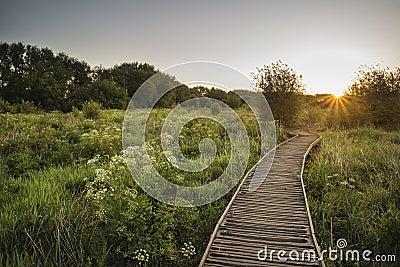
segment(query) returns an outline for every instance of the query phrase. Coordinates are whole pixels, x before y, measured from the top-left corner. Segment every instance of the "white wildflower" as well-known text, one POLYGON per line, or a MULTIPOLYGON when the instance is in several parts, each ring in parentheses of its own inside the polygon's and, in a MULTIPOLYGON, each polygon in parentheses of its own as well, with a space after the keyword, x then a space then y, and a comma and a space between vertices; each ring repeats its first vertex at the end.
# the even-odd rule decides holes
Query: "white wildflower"
POLYGON ((181 252, 183 255, 185 257, 189 259, 196 254, 195 250, 196 251, 194 246, 193 246, 191 242, 187 242, 189 243, 184 243, 184 247, 182 247, 181 252))
POLYGON ((149 258, 149 255, 145 249, 140 249, 135 251, 134 256, 133 258, 138 260, 139 261, 139 265, 141 265, 143 263, 148 262, 149 258))
POLYGON ((108 178, 108 176, 112 173, 108 170, 103 169, 99 168, 101 169, 96 169, 95 171, 96 177, 101 179, 108 178))
POLYGON ((100 157, 101 156, 97 154, 94 158, 88 160, 87 163, 89 165, 93 164, 99 161, 100 157))

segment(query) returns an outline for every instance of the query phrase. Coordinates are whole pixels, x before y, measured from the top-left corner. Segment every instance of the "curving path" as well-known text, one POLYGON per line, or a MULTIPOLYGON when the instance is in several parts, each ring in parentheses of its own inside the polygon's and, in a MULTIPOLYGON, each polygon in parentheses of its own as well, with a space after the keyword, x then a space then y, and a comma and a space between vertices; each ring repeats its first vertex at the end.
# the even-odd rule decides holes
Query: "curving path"
MULTIPOLYGON (((270 171, 266 177, 254 177, 254 167, 247 175, 238 189, 215 228, 201 262, 199 266, 325 266, 324 262, 318 259, 320 255, 320 250, 315 237, 303 182, 302 177, 305 159, 311 148, 320 140, 320 136, 304 132, 300 130, 292 130, 295 136, 276 147, 275 156, 270 171), (253 192, 248 191, 251 179, 263 181, 257 190, 253 192)), ((257 164, 260 168, 263 164, 264 158, 257 164)))

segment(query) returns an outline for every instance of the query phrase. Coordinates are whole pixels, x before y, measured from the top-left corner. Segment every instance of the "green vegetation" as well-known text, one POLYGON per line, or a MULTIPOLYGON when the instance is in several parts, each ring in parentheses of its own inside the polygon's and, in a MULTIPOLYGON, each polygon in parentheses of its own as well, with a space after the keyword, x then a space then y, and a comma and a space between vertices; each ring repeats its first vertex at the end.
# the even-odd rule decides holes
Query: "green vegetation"
MULTIPOLYGON (((232 193, 213 203, 201 207, 179 208, 162 203, 145 194, 135 183, 126 167, 121 151, 121 130, 124 112, 119 110, 100 110, 98 117, 86 115, 77 109, 67 114, 56 112, 40 114, 0 114, 1 143, 0 152, 0 266, 137 266, 140 262, 142 266, 196 266, 204 250, 214 226, 231 197, 232 193)), ((230 147, 227 135, 221 126, 207 119, 196 119, 184 127, 181 134, 183 154, 194 159, 199 155, 198 144, 205 136, 215 139, 218 151, 215 163, 200 174, 194 176, 176 169, 167 161, 161 151, 160 137, 162 121, 169 114, 169 109, 155 109, 148 121, 148 152, 155 156, 154 165, 174 183, 190 185, 208 182, 221 174, 229 159, 230 147)), ((249 110, 243 108, 236 111, 245 122, 251 141, 251 156, 248 168, 257 161, 259 150, 259 133, 255 119, 249 110)))
POLYGON ((364 114, 368 123, 378 126, 393 129, 398 129, 400 125, 400 68, 391 69, 378 66, 362 66, 358 72, 353 84, 348 88, 348 94, 359 98, 360 100, 361 110, 364 114))
MULTIPOLYGON (((235 109, 243 104, 241 100, 236 94, 214 88, 196 87, 190 88, 176 81, 174 77, 161 73, 152 65, 138 62, 124 63, 108 68, 90 66, 85 62, 69 56, 63 53, 54 54, 50 48, 39 48, 35 46, 18 43, 0 43, 0 112, 26 112, 22 105, 27 103, 35 105, 35 109, 42 109, 46 111, 58 110, 64 112, 70 112, 74 107, 81 108, 86 101, 93 101, 99 103, 105 108, 122 109, 126 107, 130 99, 141 85, 154 74, 159 73, 164 77, 163 82, 179 85, 166 95, 162 100, 157 103, 157 107, 170 108, 191 98, 204 96, 214 98, 222 101, 235 109)), ((151 96, 152 92, 148 92, 148 96, 151 96)), ((207 107, 207 102, 202 105, 207 107)))
POLYGON ((318 150, 313 152, 311 159, 307 166, 305 177, 305 183, 315 229, 320 246, 324 249, 335 248, 337 239, 343 238, 347 240, 349 249, 357 249, 361 251, 367 249, 372 250, 375 254, 389 254, 400 255, 400 144, 400 132, 387 132, 371 128, 361 128, 336 132, 328 131, 322 134, 323 138, 318 150))
POLYGON ((261 89, 267 100, 274 115, 274 118, 287 125, 291 125, 295 123, 298 114, 301 108, 302 98, 305 91, 305 86, 302 82, 302 76, 298 74, 286 64, 279 61, 270 65, 265 65, 261 68, 257 68, 257 73, 253 73, 251 74, 257 87, 261 89))
MULTIPOLYGON (((51 49, 16 43, 0 43, 0 112, 21 113, 32 113, 43 110, 69 112, 74 108, 82 109, 85 102, 93 101, 105 108, 124 109, 141 84, 156 73, 160 73, 164 84, 172 84, 176 87, 156 103, 157 108, 171 108, 192 98, 201 97, 194 105, 200 107, 210 107, 211 103, 206 97, 213 98, 222 101, 233 108, 241 107, 243 102, 237 94, 215 88, 197 87, 190 88, 165 73, 161 73, 152 65, 138 62, 124 63, 108 68, 90 66, 85 62, 62 53, 54 54, 51 49)), ((389 69, 379 66, 362 66, 345 96, 337 98, 332 95, 305 95, 305 86, 302 81, 302 77, 286 64, 280 61, 258 68, 256 73, 251 74, 255 85, 263 92, 268 101, 275 118, 285 126, 319 125, 328 127, 347 128, 363 126, 376 126, 388 129, 397 129, 400 125, 400 68, 389 69)), ((147 93, 150 100, 154 92, 156 86, 147 93)))
POLYGON ((278 62, 257 69, 258 73, 252 73, 253 81, 263 92, 268 101, 275 118, 279 120, 286 126, 299 126, 312 125, 343 129, 363 126, 378 127, 393 130, 400 128, 400 68, 389 69, 378 66, 362 66, 357 73, 356 77, 344 96, 337 97, 330 94, 304 95, 305 86, 302 82, 302 76, 278 60, 278 62))
MULTIPOLYGON (((159 71, 152 65, 134 62, 121 64, 110 68, 90 67, 87 63, 60 53, 55 55, 50 49, 15 43, 0 43, 0 266, 196 266, 199 261, 214 227, 233 193, 207 205, 193 208, 177 208, 160 202, 145 194, 132 178, 125 164, 121 144, 124 114, 122 110, 143 82, 159 71)), ((393 131, 400 129, 400 68, 391 69, 374 66, 361 68, 345 96, 338 97, 328 94, 311 96, 305 94, 301 76, 279 60, 251 75, 255 83, 263 92, 280 124, 287 126, 317 126, 326 128, 319 150, 313 152, 306 170, 305 181, 318 240, 322 248, 334 247, 337 238, 345 238, 353 249, 371 249, 377 254, 400 254, 400 133, 393 131)), ((236 93, 202 87, 189 88, 163 73, 160 80, 149 86, 142 103, 134 103, 140 107, 146 108, 155 94, 160 81, 176 87, 157 102, 147 122, 146 137, 146 148, 157 170, 172 183, 188 186, 202 185, 218 177, 225 170, 230 158, 230 145, 228 135, 221 125, 205 118, 195 119, 186 124, 180 134, 181 151, 186 157, 194 159, 200 155, 198 144, 204 138, 213 138, 217 148, 217 156, 210 167, 198 173, 182 172, 170 163, 162 151, 160 137, 163 122, 171 108, 192 98, 198 98, 190 104, 184 103, 186 108, 210 108, 212 114, 221 114, 221 107, 206 97, 219 100, 234 108, 245 124, 250 138, 250 156, 248 168, 257 162, 260 148, 260 134, 254 116, 236 93)), ((287 138, 282 128, 278 127, 278 143, 287 138)))
MULTIPOLYGON (((400 255, 400 148, 400 75, 400 68, 391 69, 378 66, 364 66, 360 68, 355 79, 344 96, 338 97, 328 94, 311 96, 302 94, 302 86, 300 77, 286 65, 279 61, 277 63, 258 69, 258 73, 253 75, 253 79, 268 99, 275 117, 280 119, 285 125, 298 126, 317 126, 326 128, 319 150, 313 152, 306 169, 305 182, 317 238, 322 249, 336 248, 336 240, 343 238, 347 240, 350 249, 357 249, 361 251, 368 249, 373 251, 374 255, 381 254, 400 255), (392 130, 388 132, 380 129, 392 130)), ((352 263, 328 262, 330 266, 353 266, 352 263)))
POLYGON ((88 101, 83 104, 82 109, 83 116, 88 119, 96 119, 99 117, 101 108, 101 105, 93 101, 88 101))

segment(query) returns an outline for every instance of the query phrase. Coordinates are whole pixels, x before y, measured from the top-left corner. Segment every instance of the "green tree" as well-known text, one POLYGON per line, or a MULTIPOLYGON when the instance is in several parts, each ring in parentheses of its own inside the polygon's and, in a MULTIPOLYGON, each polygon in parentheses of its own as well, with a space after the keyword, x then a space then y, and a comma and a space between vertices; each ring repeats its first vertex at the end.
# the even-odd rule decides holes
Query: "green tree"
POLYGON ((297 96, 303 95, 305 91, 305 87, 302 81, 302 76, 297 74, 295 71, 286 64, 279 60, 277 62, 270 65, 265 65, 261 68, 257 68, 257 73, 251 73, 253 80, 258 88, 262 90, 265 96, 268 101, 274 116, 277 119, 285 124, 293 124, 297 114, 300 109, 301 99, 297 96))
POLYGON ((175 88, 174 88, 176 100, 176 103, 183 103, 183 102, 192 98, 192 93, 190 89, 185 85, 181 85, 175 88))
POLYGON ((199 92, 200 94, 201 95, 206 96, 208 93, 210 89, 206 87, 202 86, 197 86, 193 87, 193 90, 195 90, 199 92))
POLYGON ((365 106, 365 109, 369 116, 369 122, 379 126, 383 126, 391 128, 397 128, 400 124, 400 68, 391 69, 387 67, 383 67, 379 65, 368 66, 364 65, 361 66, 353 83, 347 90, 347 94, 359 97, 365 106))
POLYGON ((121 109, 126 108, 129 100, 127 92, 122 88, 118 86, 114 83, 108 80, 97 80, 88 85, 89 86, 78 87, 76 91, 71 95, 71 106, 81 107, 85 101, 93 101, 99 103, 104 108, 112 108, 121 109))
POLYGON ((242 101, 240 97, 233 92, 231 91, 229 92, 228 92, 227 96, 224 102, 232 108, 237 108, 241 106, 242 105, 242 101))
POLYGON ((124 63, 115 66, 108 71, 100 68, 97 73, 100 79, 111 79, 115 84, 124 89, 128 92, 128 96, 131 98, 138 88, 148 79, 153 75, 158 72, 152 65, 145 63, 131 62, 133 63, 124 63))
POLYGON ((39 105, 46 110, 62 110, 65 102, 64 96, 66 92, 69 74, 67 69, 65 68, 61 59, 55 56, 52 50, 45 48, 39 50, 29 47, 26 57, 26 89, 29 93, 29 96, 24 99, 33 100, 36 105, 39 105))
POLYGON ((9 80, 11 72, 11 63, 10 52, 9 54, 10 49, 9 44, 5 43, 0 43, 0 95, 5 98, 5 91, 9 83, 9 80))
POLYGON ((8 56, 9 64, 8 77, 3 76, 7 83, 4 89, 3 87, 4 92, 3 97, 11 103, 19 102, 23 99, 27 99, 27 93, 25 89, 24 70, 24 58, 25 48, 22 43, 13 43, 8 46, 8 56))
POLYGON ((73 92, 79 87, 86 86, 92 82, 91 67, 86 63, 70 57, 62 53, 55 55, 51 49, 16 43, 9 44, 5 43, 0 43, 0 96, 11 103, 21 104, 23 99, 25 101, 30 101, 46 110, 55 110, 70 111, 71 107, 68 100, 73 92))
POLYGON ((211 88, 207 93, 207 97, 216 99, 222 101, 224 101, 226 99, 227 95, 228 94, 224 91, 220 89, 215 88, 211 88))

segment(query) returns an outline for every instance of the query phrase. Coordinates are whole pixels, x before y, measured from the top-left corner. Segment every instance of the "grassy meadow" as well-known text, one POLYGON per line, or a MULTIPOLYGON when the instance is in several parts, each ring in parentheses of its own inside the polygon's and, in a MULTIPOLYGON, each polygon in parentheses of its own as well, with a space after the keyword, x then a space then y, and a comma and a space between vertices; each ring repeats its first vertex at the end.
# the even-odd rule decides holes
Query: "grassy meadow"
MULTIPOLYGON (((91 110, 75 111, 65 114, 58 112, 27 114, 0 114, 1 141, 0 146, 0 263, 4 266, 197 266, 213 229, 231 197, 233 192, 214 202, 200 207, 178 208, 162 203, 145 194, 132 178, 124 161, 121 144, 124 110, 101 110, 99 114, 90 114, 91 110)), ((308 159, 305 172, 306 188, 318 241, 322 248, 335 247, 337 238, 346 238, 349 249, 370 249, 376 254, 400 254, 400 132, 364 127, 345 130, 329 128, 320 133, 324 137, 308 159)), ((212 165, 202 172, 193 174, 180 171, 170 164, 162 152, 160 137, 162 124, 170 109, 154 109, 147 122, 146 145, 157 170, 172 182, 189 186, 207 183, 221 174, 229 161, 230 145, 228 135, 220 124, 204 119, 196 119, 185 125, 180 135, 180 145, 185 156, 194 159, 200 155, 198 144, 203 138, 211 136, 215 142, 218 153, 212 165)), ((260 146, 260 134, 254 117, 248 109, 242 108, 235 110, 245 123, 250 139, 250 156, 248 168, 257 162, 260 146)), ((282 129, 278 129, 278 143, 287 138, 282 129)), ((328 266, 352 265, 352 263, 328 262, 328 266)))
MULTIPOLYGON (((369 249, 375 254, 396 255, 397 262, 400 254, 400 131, 390 132, 372 128, 358 128, 338 131, 328 130, 322 133, 323 138, 318 148, 313 151, 306 166, 305 181, 306 189, 318 242, 322 249, 336 248, 336 241, 341 238, 347 239, 347 249, 356 249, 361 251, 369 249)), ((355 263, 350 262, 344 263, 328 261, 328 266, 339 266, 347 264, 352 267, 355 263)), ((382 266, 384 263, 376 263, 370 266, 382 266)), ((387 266, 398 266, 392 262, 387 266)), ((365 261, 361 266, 366 265, 365 261)))
MULTIPOLYGON (((5 266, 197 266, 216 223, 230 199, 232 192, 211 204, 190 208, 178 208, 160 202, 145 194, 134 182, 124 162, 121 144, 124 110, 101 110, 99 114, 90 114, 75 110, 66 114, 58 112, 35 114, 0 114, 0 192, 0 265, 5 266), (84 117, 98 117, 90 120, 84 117)), ((180 136, 182 151, 186 156, 195 158, 199 155, 198 142, 205 136, 212 137, 218 148, 215 163, 201 174, 212 180, 222 174, 229 158, 230 146, 223 128, 209 120, 196 119, 184 128, 180 136)), ((155 155, 161 155, 159 135, 163 119, 168 113, 169 109, 158 109, 153 111, 149 119, 147 133, 149 150, 155 155)), ((260 136, 255 119, 248 109, 241 108, 236 111, 244 119, 250 138, 251 152, 248 169, 258 161, 260 136)), ((177 184, 197 184, 200 178, 180 172, 161 156, 153 161, 157 169, 177 184)), ((287 138, 280 130, 279 141, 287 138)))

